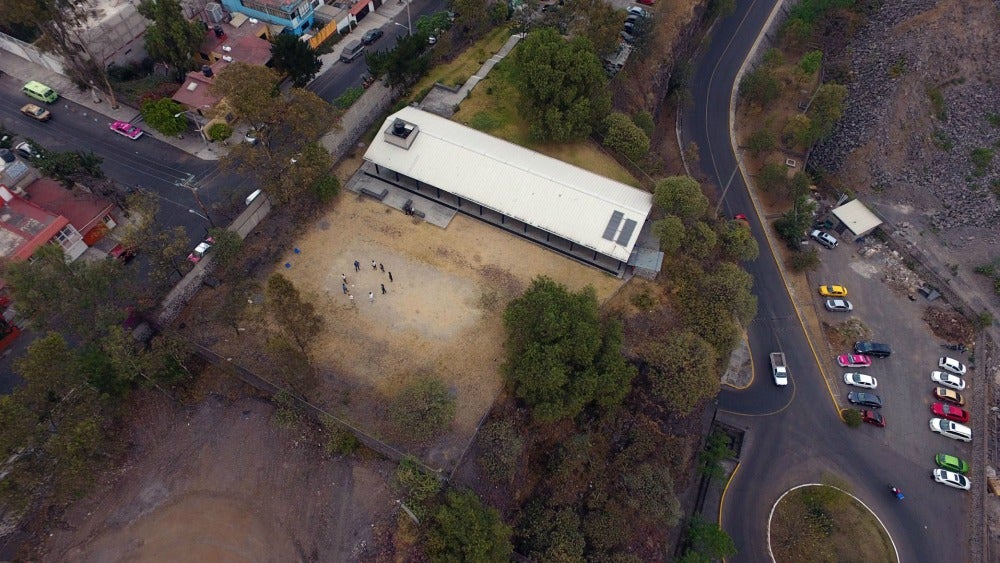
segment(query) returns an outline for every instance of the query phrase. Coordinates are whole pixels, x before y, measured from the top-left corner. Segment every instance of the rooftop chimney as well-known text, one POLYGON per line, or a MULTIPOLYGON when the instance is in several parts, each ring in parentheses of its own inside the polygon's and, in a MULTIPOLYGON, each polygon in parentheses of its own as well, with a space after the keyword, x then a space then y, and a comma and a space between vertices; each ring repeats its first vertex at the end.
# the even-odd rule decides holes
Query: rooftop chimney
POLYGON ((407 149, 411 146, 419 131, 418 126, 397 118, 384 133, 384 139, 391 144, 407 149))
POLYGON ((217 38, 222 38, 224 35, 223 28, 219 25, 214 25, 213 28, 214 33, 217 38))
POLYGON ((205 77, 209 78, 213 77, 213 72, 210 66, 206 65, 202 65, 202 72, 205 77))

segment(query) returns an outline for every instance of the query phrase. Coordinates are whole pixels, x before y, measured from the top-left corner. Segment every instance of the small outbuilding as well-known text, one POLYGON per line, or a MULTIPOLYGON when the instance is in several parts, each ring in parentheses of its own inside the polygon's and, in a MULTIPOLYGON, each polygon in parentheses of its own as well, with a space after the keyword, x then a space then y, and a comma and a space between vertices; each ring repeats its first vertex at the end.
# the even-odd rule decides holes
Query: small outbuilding
POLYGON ((833 209, 831 213, 836 217, 840 224, 837 228, 838 233, 842 233, 845 229, 850 231, 856 239, 862 237, 870 233, 883 223, 874 213, 859 200, 855 199, 833 209))

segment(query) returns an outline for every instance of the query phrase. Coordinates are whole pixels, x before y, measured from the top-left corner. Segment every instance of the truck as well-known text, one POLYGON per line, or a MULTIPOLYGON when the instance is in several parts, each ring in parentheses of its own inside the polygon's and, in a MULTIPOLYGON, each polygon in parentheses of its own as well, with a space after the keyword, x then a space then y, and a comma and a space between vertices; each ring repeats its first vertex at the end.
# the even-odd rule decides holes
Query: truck
POLYGON ((770 361, 772 370, 772 374, 775 384, 779 386, 786 386, 788 383, 788 373, 784 354, 780 352, 772 352, 770 355, 770 361))

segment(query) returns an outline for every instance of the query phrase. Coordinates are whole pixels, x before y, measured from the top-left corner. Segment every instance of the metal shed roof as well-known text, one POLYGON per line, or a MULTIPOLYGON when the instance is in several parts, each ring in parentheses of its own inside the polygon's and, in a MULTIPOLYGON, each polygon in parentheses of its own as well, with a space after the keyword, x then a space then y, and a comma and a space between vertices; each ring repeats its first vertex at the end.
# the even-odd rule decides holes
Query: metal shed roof
POLYGON ((832 210, 832 212, 842 223, 848 227, 855 236, 862 236, 868 233, 880 225, 882 221, 863 204, 859 200, 855 199, 832 210))
POLYGON ((383 135, 377 136, 363 156, 366 160, 559 236, 621 261, 627 260, 652 206, 652 194, 621 183, 486 134, 436 115, 410 106, 386 118, 382 128, 383 135), (397 118, 418 127, 416 135, 408 149, 386 140, 397 118))

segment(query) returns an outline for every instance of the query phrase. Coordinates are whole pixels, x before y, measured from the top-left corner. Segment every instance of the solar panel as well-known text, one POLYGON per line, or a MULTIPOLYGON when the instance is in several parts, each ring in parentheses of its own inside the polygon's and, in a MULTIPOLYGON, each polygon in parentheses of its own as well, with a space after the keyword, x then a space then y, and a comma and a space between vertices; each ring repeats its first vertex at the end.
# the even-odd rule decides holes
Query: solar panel
POLYGON ((637 225, 637 221, 630 219, 626 220, 623 228, 617 239, 617 243, 623 246, 627 246, 630 239, 637 225))
POLYGON ((608 223, 602 236, 605 240, 613 241, 619 226, 624 216, 623 212, 619 211, 614 211, 608 223))

